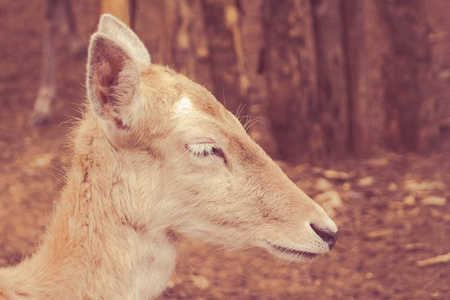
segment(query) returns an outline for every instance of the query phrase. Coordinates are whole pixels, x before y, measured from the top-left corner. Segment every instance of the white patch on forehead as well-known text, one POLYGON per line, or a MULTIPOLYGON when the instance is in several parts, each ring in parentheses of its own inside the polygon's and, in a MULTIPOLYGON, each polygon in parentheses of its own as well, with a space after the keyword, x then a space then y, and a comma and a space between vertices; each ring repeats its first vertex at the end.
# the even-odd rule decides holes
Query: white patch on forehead
POLYGON ((192 100, 185 96, 181 98, 181 99, 177 104, 175 110, 175 116, 178 117, 185 115, 193 111, 192 100))

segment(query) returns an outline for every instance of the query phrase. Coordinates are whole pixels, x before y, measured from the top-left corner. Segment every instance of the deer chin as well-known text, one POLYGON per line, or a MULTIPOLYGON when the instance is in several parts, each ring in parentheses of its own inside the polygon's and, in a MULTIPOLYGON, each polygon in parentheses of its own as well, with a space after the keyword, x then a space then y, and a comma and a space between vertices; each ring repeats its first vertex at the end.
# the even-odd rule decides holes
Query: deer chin
POLYGON ((312 262, 321 255, 325 253, 321 252, 316 252, 308 251, 297 248, 298 249, 284 246, 280 244, 264 239, 262 242, 262 247, 266 250, 271 254, 280 259, 291 262, 302 263, 310 263, 312 262))

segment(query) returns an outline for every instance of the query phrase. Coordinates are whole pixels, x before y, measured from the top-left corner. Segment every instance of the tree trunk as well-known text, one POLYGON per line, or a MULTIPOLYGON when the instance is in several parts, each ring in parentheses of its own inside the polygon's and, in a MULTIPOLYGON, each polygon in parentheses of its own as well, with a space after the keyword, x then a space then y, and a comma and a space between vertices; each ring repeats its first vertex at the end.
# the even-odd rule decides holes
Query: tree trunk
POLYGON ((352 152, 359 157, 367 157, 379 147, 385 134, 383 126, 385 118, 384 103, 385 96, 383 84, 382 59, 386 52, 387 39, 384 26, 378 13, 377 4, 378 0, 369 0, 365 1, 355 0, 342 0, 343 7, 345 34, 345 46, 347 61, 347 80, 349 95, 350 147, 352 152))
POLYGON ((171 65, 180 72, 191 77, 195 77, 195 60, 193 38, 193 34, 192 1, 188 0, 164 0, 163 25, 163 33, 161 41, 161 47, 160 56, 163 63, 171 65))
POLYGON ((447 50, 450 49, 450 18, 448 18, 450 11, 450 6, 448 1, 426 1, 427 12, 432 32, 429 37, 429 42, 431 46, 432 60, 432 74, 433 78, 432 86, 433 96, 436 102, 434 106, 430 104, 428 107, 434 109, 434 119, 438 124, 439 128, 435 127, 436 122, 429 127, 430 136, 436 135, 437 129, 439 130, 439 136, 438 141, 440 144, 438 150, 450 151, 450 101, 448 100, 450 97, 450 57, 447 50))
POLYGON ((214 94, 218 100, 222 102, 231 111, 236 114, 244 116, 248 115, 247 97, 249 92, 249 82, 246 71, 242 43, 242 36, 240 14, 240 5, 238 0, 202 0, 206 33, 209 42, 211 67, 214 84, 214 94))
POLYGON ((132 25, 131 14, 133 11, 134 0, 133 1, 127 0, 118 0, 114 1, 108 0, 101 0, 101 5, 100 10, 102 15, 103 14, 108 13, 113 15, 121 20, 130 27, 131 23, 132 25))
POLYGON ((436 110, 435 105, 435 100, 430 91, 431 83, 431 56, 430 45, 428 41, 429 27, 424 0, 393 0, 380 3, 387 26, 390 45, 389 52, 385 64, 385 79, 387 126, 387 140, 390 147, 397 151, 425 151, 433 147, 438 132, 438 125, 435 121, 436 110))
POLYGON ((265 74, 268 87, 269 111, 273 133, 278 144, 279 152, 282 158, 292 161, 321 161, 325 156, 324 133, 319 122, 318 90, 317 81, 317 60, 315 44, 311 3, 309 0, 288 0, 274 1, 266 0, 263 5, 265 40, 265 48, 263 62, 263 70, 265 74))
POLYGON ((341 157, 349 151, 350 142, 349 138, 350 124, 349 120, 348 85, 347 68, 344 44, 344 29, 342 9, 342 5, 340 0, 313 0, 315 32, 317 46, 318 66, 318 77, 320 122, 323 132, 325 152, 326 158, 330 158, 341 157))

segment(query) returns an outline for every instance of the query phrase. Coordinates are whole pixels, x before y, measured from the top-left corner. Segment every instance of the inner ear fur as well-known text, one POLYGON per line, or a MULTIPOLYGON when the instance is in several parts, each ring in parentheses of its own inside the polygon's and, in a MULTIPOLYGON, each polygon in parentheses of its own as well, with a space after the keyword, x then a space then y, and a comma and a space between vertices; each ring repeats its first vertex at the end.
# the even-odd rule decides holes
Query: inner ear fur
POLYGON ((119 128, 126 127, 128 123, 127 117, 130 117, 129 108, 133 101, 138 91, 139 81, 139 71, 135 63, 125 49, 118 44, 110 37, 102 33, 97 33, 92 36, 90 43, 88 62, 88 79, 87 85, 89 98, 93 108, 98 117, 112 122, 119 128))

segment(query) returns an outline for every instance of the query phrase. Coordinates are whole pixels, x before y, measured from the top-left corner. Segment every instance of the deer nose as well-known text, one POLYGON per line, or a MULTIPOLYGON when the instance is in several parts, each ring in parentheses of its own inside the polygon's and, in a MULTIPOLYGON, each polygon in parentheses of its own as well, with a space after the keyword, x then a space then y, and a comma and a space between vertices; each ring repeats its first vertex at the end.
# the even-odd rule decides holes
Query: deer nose
POLYGON ((330 251, 332 247, 333 247, 337 240, 338 236, 338 232, 332 232, 329 230, 320 228, 314 224, 311 224, 310 226, 319 237, 329 245, 330 251))

